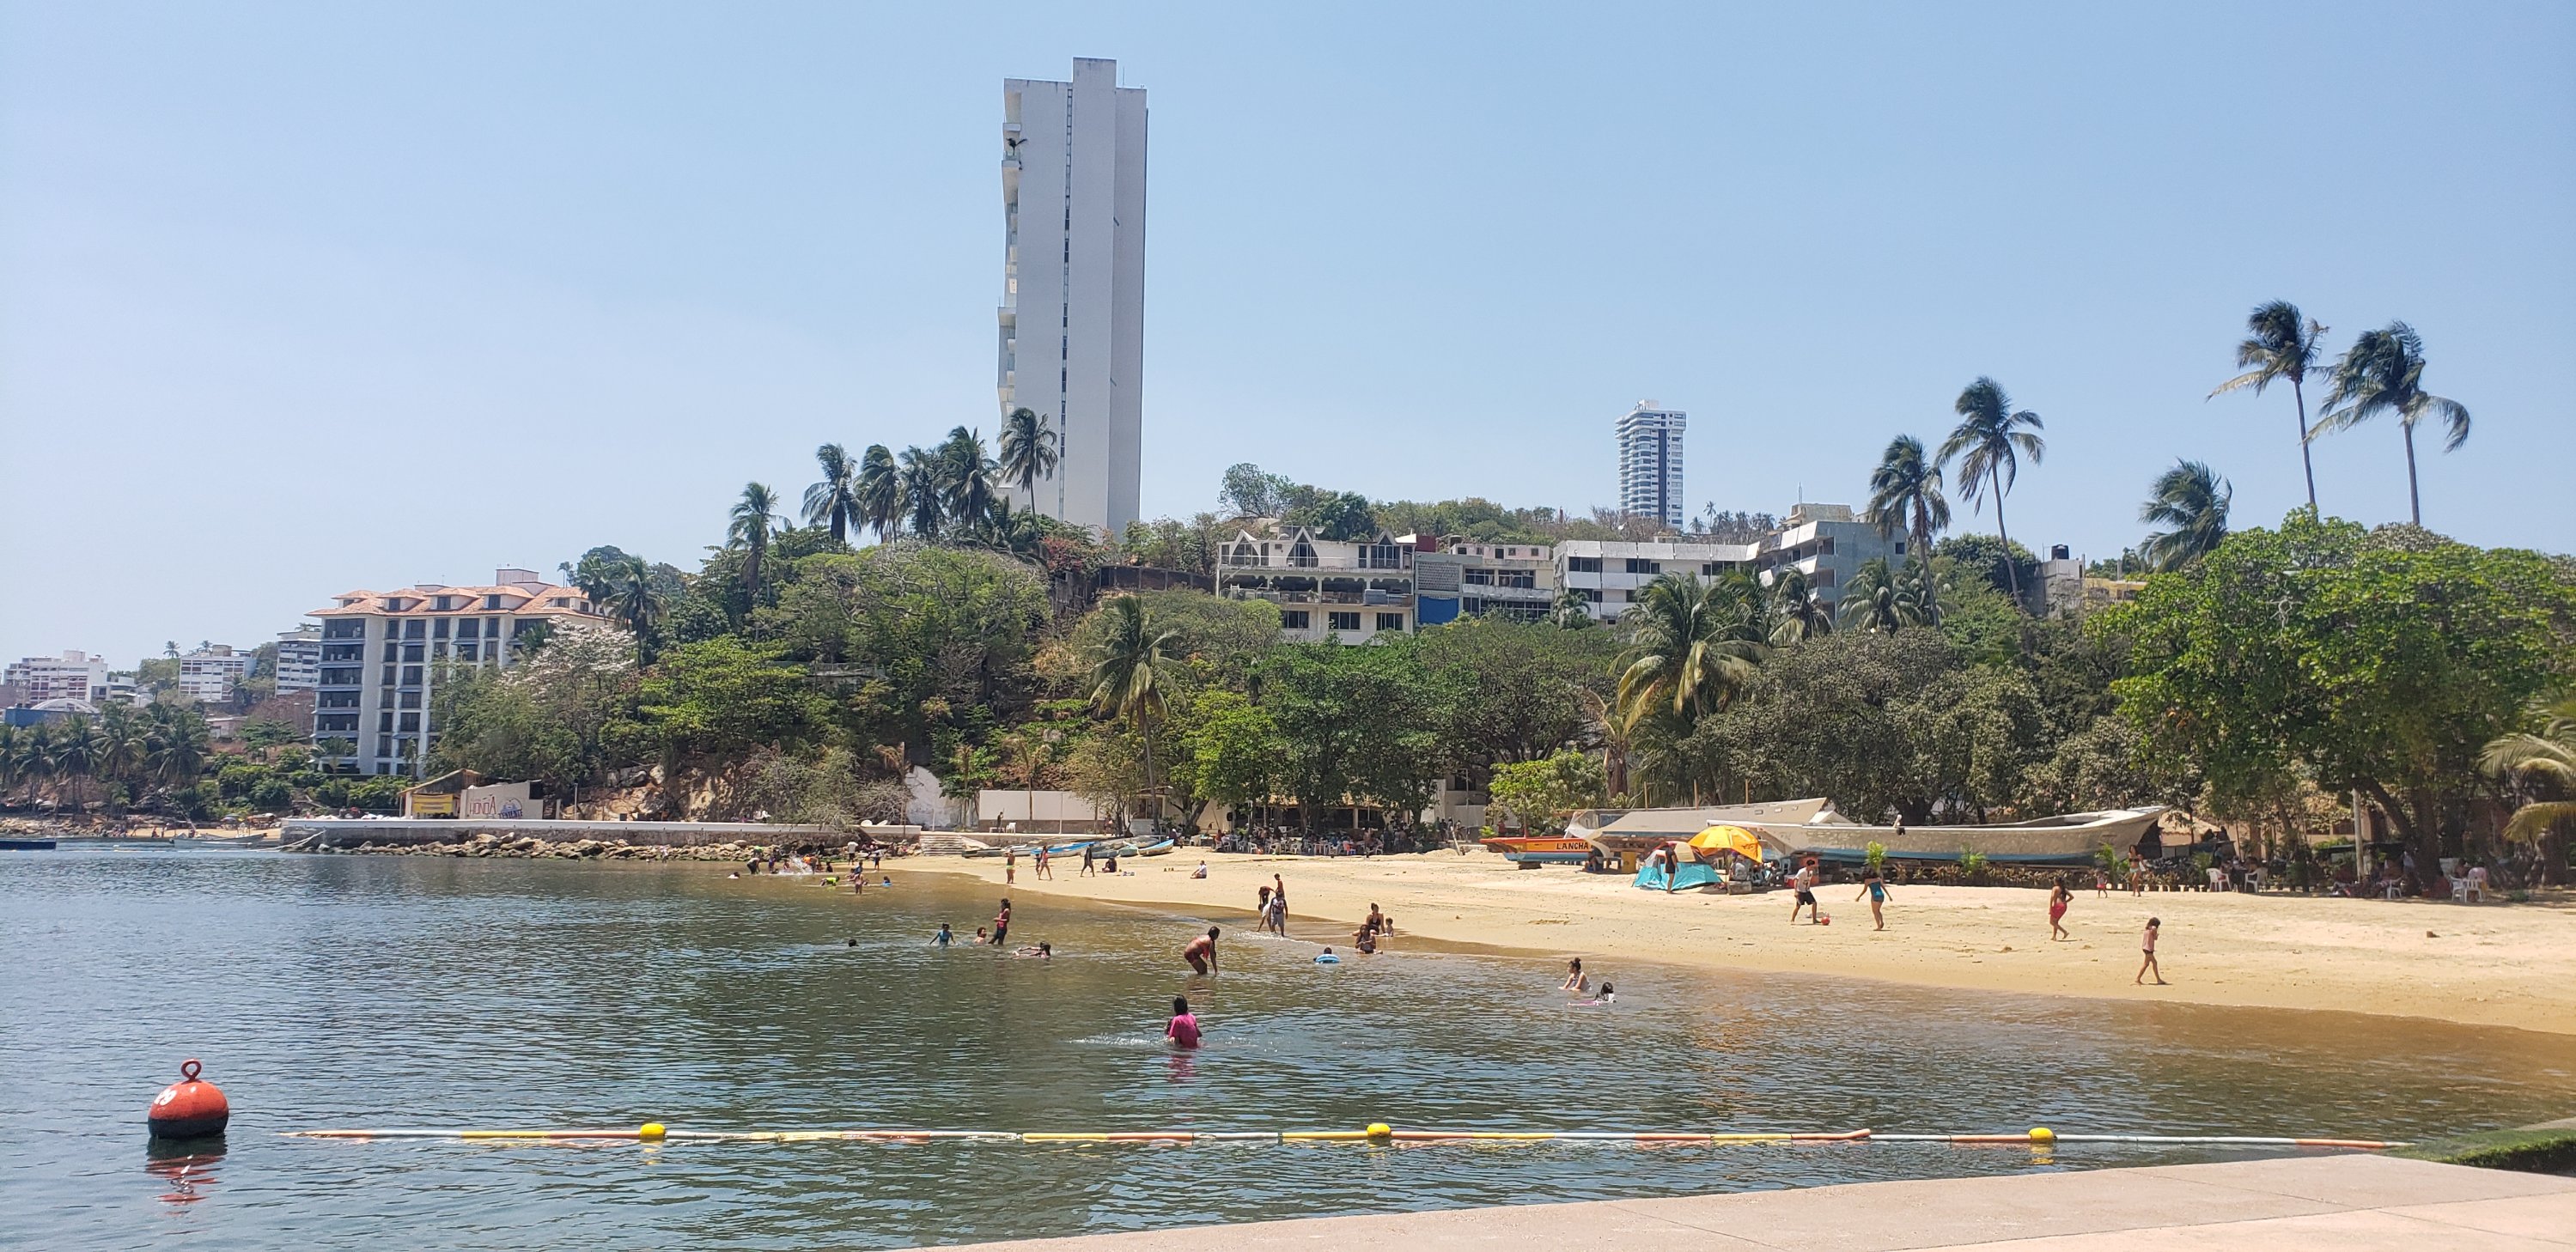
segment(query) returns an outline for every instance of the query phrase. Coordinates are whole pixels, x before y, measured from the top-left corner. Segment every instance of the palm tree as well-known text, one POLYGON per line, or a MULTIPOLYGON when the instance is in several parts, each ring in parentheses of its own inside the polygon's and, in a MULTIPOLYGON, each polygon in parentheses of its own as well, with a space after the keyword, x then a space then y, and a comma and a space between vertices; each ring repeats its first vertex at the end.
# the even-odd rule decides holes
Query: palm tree
POLYGON ((1774 646, 1784 646, 1830 633, 1833 626, 1832 605, 1821 597, 1805 572, 1793 565, 1781 567, 1770 587, 1771 619, 1769 642, 1774 646))
POLYGON ((2140 507, 2140 521, 2172 528, 2150 534, 2139 550, 2154 569, 2167 572, 2179 570, 2217 547, 2225 537, 2233 487, 2202 462, 2180 461, 2154 479, 2149 499, 2140 507))
POLYGON ((761 566, 767 550, 777 512, 777 499, 771 488, 756 482, 749 482, 729 514, 728 543, 741 543, 746 548, 745 583, 750 600, 756 604, 761 584, 761 566))
POLYGON ((2363 333, 2337 364, 2320 419, 2308 433, 2311 439, 2322 433, 2349 428, 2384 413, 2397 413, 2405 439, 2412 521, 2420 528, 2421 516, 2414 438, 2416 424, 2427 416, 2440 418, 2446 429, 2445 453, 2459 448, 2470 434, 2470 413, 2458 402, 2422 391, 2421 378, 2425 366, 2419 334, 2399 320, 2381 329, 2363 333))
POLYGON ((1036 509, 1035 484, 1039 479, 1051 477, 1060 462, 1059 440, 1047 417, 1026 407, 1019 407, 1006 417, 998 437, 999 469, 1003 481, 1017 486, 1028 495, 1031 509, 1036 509))
POLYGON ((998 496, 994 499, 984 527, 994 547, 1018 559, 1035 561, 1040 553, 1040 546, 1047 533, 1042 515, 1032 510, 1015 510, 1008 498, 998 496))
POLYGON ((848 530, 861 519, 858 492, 858 467, 852 463, 840 444, 824 444, 816 450, 816 458, 823 478, 808 487, 803 497, 803 517, 808 524, 827 524, 834 543, 846 543, 848 530))
POLYGON ((940 530, 945 511, 943 479, 940 460, 936 454, 916 446, 906 448, 899 458, 901 495, 913 534, 924 539, 936 538, 940 530))
MULTIPOLYGON (((2036 412, 2013 409, 2011 398, 1995 380, 1981 376, 1963 390, 1953 407, 1963 420, 1941 447, 1937 462, 1946 467, 1955 457, 1960 465, 1958 484, 1962 496, 1975 503, 1990 488, 1997 510, 1998 536, 2009 554, 2009 539, 2004 520, 2004 498, 2017 476, 2019 459, 2025 455, 2035 465, 2041 462, 2046 444, 2035 432, 2045 426, 2036 412)), ((2016 603, 2021 599, 2015 565, 2007 558, 2008 580, 2016 603)))
POLYGON ((1708 583, 1686 573, 1658 575, 1621 617, 1629 633, 1629 647, 1620 659, 1616 701, 1624 729, 1632 729, 1651 715, 1670 714, 1688 723, 1727 706, 1749 681, 1764 653, 1759 620, 1741 587, 1732 583, 1708 583))
POLYGON ((1926 624, 1927 616, 1923 602, 1922 583, 1929 580, 1904 577, 1882 557, 1863 563, 1846 586, 1839 601, 1839 627, 1846 630, 1891 633, 1907 627, 1926 624))
POLYGON ((854 488, 860 519, 876 531, 881 543, 900 525, 905 512, 905 488, 901 472, 891 451, 883 444, 870 445, 863 455, 855 477, 854 488))
POLYGON ((1589 602, 1580 589, 1566 588, 1558 594, 1549 611, 1549 620, 1560 628, 1580 629, 1592 626, 1596 622, 1589 608, 1589 602))
POLYGON ((54 727, 51 736, 51 772, 55 779, 56 798, 58 802, 67 794, 73 794, 71 784, 94 777, 105 747, 104 738, 98 727, 86 718, 75 718, 54 727))
POLYGON ((1941 464, 1927 457, 1921 441, 1907 434, 1892 439, 1870 479, 1871 495, 1865 519, 1877 527, 1882 539, 1892 539, 1901 530, 1910 537, 1915 558, 1928 564, 1934 535, 1951 524, 1950 506, 1943 493, 1944 477, 1941 464))
POLYGON ((985 521, 996 493, 994 463, 987 454, 979 433, 960 425, 952 430, 938 451, 941 492, 948 515, 960 528, 971 528, 985 521))
POLYGON ((2323 355, 2322 337, 2329 329, 2313 319, 2304 318, 2297 306, 2279 299, 2254 308, 2247 320, 2249 336, 2237 346, 2237 365, 2249 371, 2229 380, 2210 392, 2210 398, 2249 387, 2259 396, 2271 382, 2287 380, 2293 389, 2310 512, 2318 510, 2303 388, 2305 374, 2319 363, 2323 355))
POLYGON ((1091 698, 1093 709, 1108 716, 1131 718, 1143 741, 1146 787, 1151 793, 1153 784, 1151 720, 1163 712, 1167 669, 1176 659, 1168 651, 1178 640, 1177 632, 1161 629, 1139 597, 1123 594, 1107 604, 1107 633, 1093 651, 1092 670, 1095 683, 1091 698))
POLYGON ((2561 799, 2524 802, 2510 817, 2503 833, 2510 839, 2537 841, 2552 825, 2576 820, 2576 692, 2534 701, 2532 715, 2538 730, 2499 737, 2485 746, 2480 767, 2495 775, 2547 784, 2561 799))
POLYGON ((630 556, 615 569, 606 595, 600 598, 602 605, 636 637, 641 660, 650 661, 655 630, 666 614, 667 604, 654 582, 651 570, 641 558, 630 556))

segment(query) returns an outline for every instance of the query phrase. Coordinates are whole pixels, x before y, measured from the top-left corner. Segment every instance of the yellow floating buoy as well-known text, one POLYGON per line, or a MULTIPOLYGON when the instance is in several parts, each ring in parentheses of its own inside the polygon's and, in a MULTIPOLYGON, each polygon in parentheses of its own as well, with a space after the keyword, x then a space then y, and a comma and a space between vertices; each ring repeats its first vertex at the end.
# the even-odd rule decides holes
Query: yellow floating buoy
POLYGON ((1385 1123, 1372 1123, 1366 1129, 1366 1133, 1369 1138, 1378 1139, 1391 1137, 1393 1133, 1392 1127, 1385 1123))
POLYGON ((2048 1143, 2053 1142, 2056 1136, 2051 1129, 2044 1127, 2034 1127, 2028 1133, 2029 1139, 2036 1143, 2048 1143))
POLYGON ((664 1124, 657 1122, 648 1122, 640 1126, 637 1133, 639 1139, 649 1141, 663 1139, 667 1133, 664 1124))

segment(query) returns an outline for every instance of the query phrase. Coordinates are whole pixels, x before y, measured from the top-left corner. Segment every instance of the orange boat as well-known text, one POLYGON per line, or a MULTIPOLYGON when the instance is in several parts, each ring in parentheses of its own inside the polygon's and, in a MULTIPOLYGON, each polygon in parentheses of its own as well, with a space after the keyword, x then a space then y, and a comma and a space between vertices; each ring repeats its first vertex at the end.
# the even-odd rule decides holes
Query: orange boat
POLYGON ((1545 864, 1583 864, 1595 854, 1592 844, 1583 838, 1560 836, 1497 836, 1481 840, 1483 844, 1499 852, 1512 862, 1527 867, 1545 864))

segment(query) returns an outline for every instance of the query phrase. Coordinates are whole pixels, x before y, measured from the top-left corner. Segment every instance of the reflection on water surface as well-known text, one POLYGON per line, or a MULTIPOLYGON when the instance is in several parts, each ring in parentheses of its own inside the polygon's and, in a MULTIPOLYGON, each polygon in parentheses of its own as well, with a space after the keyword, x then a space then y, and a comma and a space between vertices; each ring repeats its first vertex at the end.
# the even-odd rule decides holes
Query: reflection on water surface
POLYGON ((33 1247, 349 1247, 569 1246, 877 1247, 1345 1212, 1806 1185, 1903 1177, 2214 1159, 2211 1149, 1964 1149, 1930 1145, 1826 1144, 1641 1149, 1617 1144, 1193 1146, 771 1144, 559 1145, 301 1141, 274 1132, 323 1126, 502 1125, 781 1129, 875 1125, 1024 1130, 1438 1128, 2098 1130, 2404 1137, 2563 1116, 2576 1101, 2576 1050, 2563 1038, 2356 1017, 1917 991, 1866 983, 1608 965, 1616 1009, 1569 1010, 1549 960, 1405 951, 1317 967, 1313 947, 1228 926, 1223 974, 1194 980, 1176 957, 1195 920, 1018 897, 1012 939, 1055 945, 1051 963, 927 943, 941 920, 970 936, 996 902, 982 886, 890 866, 898 886, 857 899, 794 881, 723 878, 724 868, 204 852, 0 853, 0 1043, 13 1063, 0 1092, 0 1209, 33 1247), (141 1110, 177 1058, 194 1055, 231 1096, 235 1118, 222 1150, 191 1160, 146 1155, 141 1110), (1172 995, 1187 994, 1209 1033, 1196 1057, 1167 1052, 1160 1031, 1172 995))

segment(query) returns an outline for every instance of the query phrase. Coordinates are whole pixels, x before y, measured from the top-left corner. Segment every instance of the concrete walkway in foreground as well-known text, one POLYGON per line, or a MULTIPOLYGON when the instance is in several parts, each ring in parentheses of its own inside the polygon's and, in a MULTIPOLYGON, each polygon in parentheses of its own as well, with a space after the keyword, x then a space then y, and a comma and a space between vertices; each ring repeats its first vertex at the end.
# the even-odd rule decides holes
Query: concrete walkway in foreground
POLYGON ((2238 1252, 2323 1248, 2361 1252, 2518 1252, 2576 1248, 2576 1180, 2366 1155, 2351 1155, 2045 1174, 1863 1184, 1653 1200, 1593 1202, 1287 1221, 975 1245, 984 1252, 1310 1252, 1368 1248, 1418 1252, 1544 1248, 1548 1252, 1723 1252, 1730 1249, 1797 1249, 1801 1252, 1875 1252, 1899 1249, 2025 1249, 2034 1252, 2127 1252, 2150 1249, 2238 1252))

